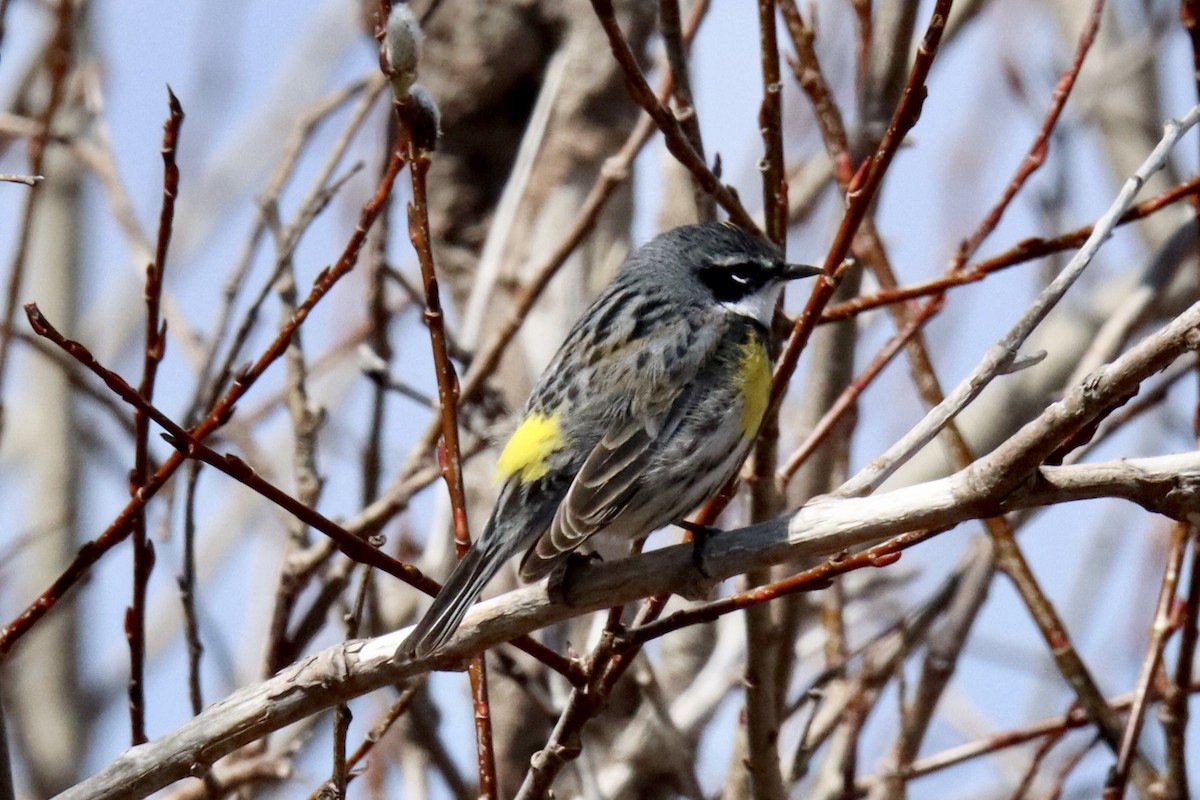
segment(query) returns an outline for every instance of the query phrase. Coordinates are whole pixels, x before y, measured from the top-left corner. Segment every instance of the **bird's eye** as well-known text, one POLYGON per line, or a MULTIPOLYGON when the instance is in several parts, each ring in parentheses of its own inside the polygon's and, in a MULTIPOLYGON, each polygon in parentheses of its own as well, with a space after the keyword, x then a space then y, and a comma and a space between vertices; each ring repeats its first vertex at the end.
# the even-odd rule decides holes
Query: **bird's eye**
POLYGON ((712 292, 715 298, 721 302, 734 302, 757 290, 762 284, 762 270, 755 265, 746 264, 717 265, 703 270, 700 275, 703 282, 712 292))

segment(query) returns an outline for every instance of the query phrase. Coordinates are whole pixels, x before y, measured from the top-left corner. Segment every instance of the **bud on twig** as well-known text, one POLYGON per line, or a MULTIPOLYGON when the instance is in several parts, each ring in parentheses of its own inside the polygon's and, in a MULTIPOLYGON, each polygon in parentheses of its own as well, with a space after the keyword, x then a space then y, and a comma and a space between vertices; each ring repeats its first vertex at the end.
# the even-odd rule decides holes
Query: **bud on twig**
POLYGON ((392 7, 388 20, 384 46, 385 58, 391 71, 390 78, 396 99, 402 101, 408 97, 417 76, 421 44, 423 36, 417 19, 407 2, 395 2, 392 7))
POLYGON ((406 110, 405 116, 410 129, 410 134, 414 143, 420 149, 430 153, 436 149, 436 144, 441 134, 441 119, 440 110, 432 94, 421 83, 413 83, 409 91, 409 96, 403 105, 406 110))

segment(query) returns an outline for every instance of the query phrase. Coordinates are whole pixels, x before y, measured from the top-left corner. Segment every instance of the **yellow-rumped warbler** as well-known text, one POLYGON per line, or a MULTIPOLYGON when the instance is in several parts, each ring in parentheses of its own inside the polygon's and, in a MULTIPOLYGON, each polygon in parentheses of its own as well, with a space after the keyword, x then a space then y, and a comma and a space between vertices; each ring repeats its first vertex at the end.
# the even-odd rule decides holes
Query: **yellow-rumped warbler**
POLYGON ((768 348, 769 330, 782 285, 790 280, 819 274, 814 267, 787 264, 772 243, 725 222, 674 228, 631 253, 616 276, 575 325, 533 389, 520 423, 499 456, 497 478, 504 483, 481 538, 460 562, 402 649, 423 656, 452 636, 468 608, 505 562, 523 551, 519 574, 526 582, 543 577, 591 536, 606 529, 631 540, 678 520, 719 490, 741 464, 758 430, 768 404, 772 374, 768 348))

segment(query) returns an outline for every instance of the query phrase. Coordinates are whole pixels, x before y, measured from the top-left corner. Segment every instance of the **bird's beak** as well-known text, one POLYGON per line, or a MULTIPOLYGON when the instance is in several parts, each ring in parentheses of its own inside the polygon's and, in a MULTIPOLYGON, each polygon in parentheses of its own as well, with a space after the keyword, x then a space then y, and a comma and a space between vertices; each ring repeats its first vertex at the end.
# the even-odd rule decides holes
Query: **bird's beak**
POLYGON ((822 274, 822 270, 817 267, 801 264, 784 264, 782 271, 783 280, 787 281, 816 276, 822 274))

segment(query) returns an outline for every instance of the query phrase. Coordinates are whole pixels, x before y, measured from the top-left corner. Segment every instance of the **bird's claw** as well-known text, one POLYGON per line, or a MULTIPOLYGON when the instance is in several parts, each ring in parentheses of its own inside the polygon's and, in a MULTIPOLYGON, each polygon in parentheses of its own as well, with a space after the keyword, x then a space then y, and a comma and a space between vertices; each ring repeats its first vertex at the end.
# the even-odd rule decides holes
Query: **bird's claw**
POLYGON ((673 524, 691 533, 693 538, 692 560, 694 568, 703 577, 710 580, 713 576, 706 566, 706 547, 710 537, 722 533, 721 529, 696 523, 686 520, 679 520, 673 524))

